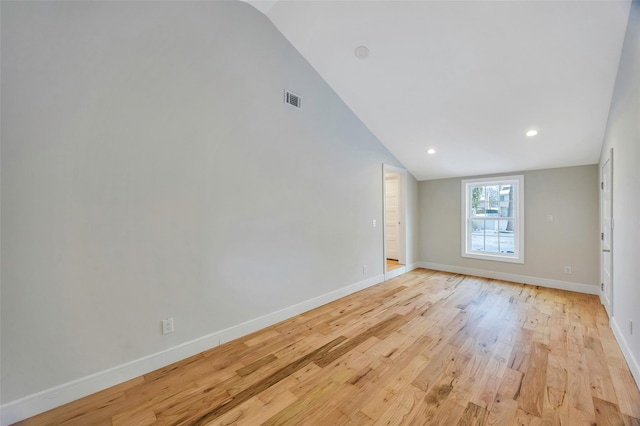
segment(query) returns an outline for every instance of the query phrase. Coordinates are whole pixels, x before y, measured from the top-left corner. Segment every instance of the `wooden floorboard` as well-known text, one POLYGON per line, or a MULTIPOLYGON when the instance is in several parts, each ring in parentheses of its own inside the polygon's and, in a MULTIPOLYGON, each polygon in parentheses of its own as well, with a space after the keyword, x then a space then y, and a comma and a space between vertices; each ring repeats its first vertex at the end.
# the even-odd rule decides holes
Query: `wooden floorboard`
POLYGON ((596 296, 435 271, 419 269, 255 333, 90 396, 18 423, 29 425, 426 425, 640 425, 640 393, 609 327, 606 313, 596 296))

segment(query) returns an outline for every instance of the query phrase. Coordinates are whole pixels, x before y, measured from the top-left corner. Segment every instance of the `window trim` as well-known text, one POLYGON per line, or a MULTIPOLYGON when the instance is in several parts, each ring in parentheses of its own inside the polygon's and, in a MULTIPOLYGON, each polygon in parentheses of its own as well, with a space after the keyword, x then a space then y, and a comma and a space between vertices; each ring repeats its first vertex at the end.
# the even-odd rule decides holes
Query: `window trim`
POLYGON ((461 208, 462 212, 461 219, 461 253, 462 257, 467 258, 524 264, 525 262, 524 244, 525 234, 525 219, 524 200, 525 196, 524 187, 524 175, 512 175, 510 176, 496 176, 466 179, 461 180, 461 208), (467 207, 467 203, 470 198, 469 190, 470 184, 477 184, 481 183, 486 186, 491 185, 498 185, 510 183, 516 183, 517 187, 516 200, 515 199, 516 209, 514 217, 516 220, 516 230, 514 233, 514 247, 515 253, 512 255, 492 253, 482 253, 470 250, 470 242, 469 225, 470 219, 468 215, 471 209, 467 207))

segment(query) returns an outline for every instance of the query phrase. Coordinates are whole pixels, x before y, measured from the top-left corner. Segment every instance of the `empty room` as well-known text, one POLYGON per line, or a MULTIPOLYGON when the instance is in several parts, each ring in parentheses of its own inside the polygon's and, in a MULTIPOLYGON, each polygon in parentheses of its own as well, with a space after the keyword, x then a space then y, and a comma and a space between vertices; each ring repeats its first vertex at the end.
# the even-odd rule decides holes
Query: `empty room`
POLYGON ((0 424, 36 425, 640 425, 640 1, 403 1, 399 0, 59 1, 1 1, 0 9, 0 424))

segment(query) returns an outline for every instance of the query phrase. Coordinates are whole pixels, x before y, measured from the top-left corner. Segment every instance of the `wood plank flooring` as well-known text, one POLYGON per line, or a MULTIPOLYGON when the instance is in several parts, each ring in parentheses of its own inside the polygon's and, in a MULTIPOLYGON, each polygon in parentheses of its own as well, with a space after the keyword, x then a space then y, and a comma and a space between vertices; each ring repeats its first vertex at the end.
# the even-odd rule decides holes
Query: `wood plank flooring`
POLYGON ((397 269, 405 265, 399 263, 399 261, 390 259, 386 259, 386 268, 387 272, 389 272, 395 269, 397 269))
POLYGON ((237 340, 22 422, 29 425, 428 425, 640 425, 640 393, 610 329, 607 316, 597 297, 500 281, 419 269, 237 340))

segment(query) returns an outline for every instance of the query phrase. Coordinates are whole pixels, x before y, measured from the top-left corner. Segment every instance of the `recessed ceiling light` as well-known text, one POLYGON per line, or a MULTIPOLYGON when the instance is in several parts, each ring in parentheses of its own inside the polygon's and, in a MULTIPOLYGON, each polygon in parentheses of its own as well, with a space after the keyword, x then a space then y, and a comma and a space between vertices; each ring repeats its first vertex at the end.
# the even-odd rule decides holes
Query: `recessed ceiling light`
POLYGON ((534 129, 533 129, 526 131, 526 136, 531 137, 536 136, 538 133, 538 131, 534 129))
POLYGON ((369 48, 365 46, 360 46, 356 47, 354 52, 356 57, 360 59, 365 59, 369 56, 370 52, 369 48))
POLYGON ((429 154, 435 154, 436 150, 435 152, 435 149, 431 148, 432 149, 428 149, 427 152, 429 154))

